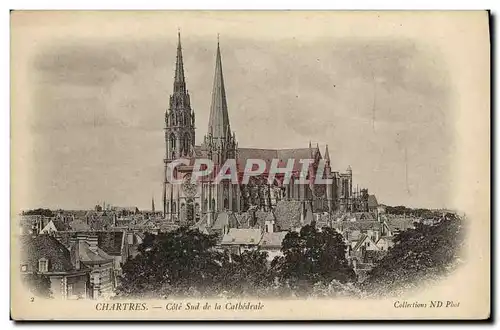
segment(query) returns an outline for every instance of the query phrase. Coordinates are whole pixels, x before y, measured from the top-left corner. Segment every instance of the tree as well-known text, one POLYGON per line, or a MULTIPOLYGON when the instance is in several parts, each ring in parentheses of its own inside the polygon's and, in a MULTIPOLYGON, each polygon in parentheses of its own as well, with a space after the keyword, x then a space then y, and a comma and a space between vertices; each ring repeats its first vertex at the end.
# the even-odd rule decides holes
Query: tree
POLYGON ((255 250, 251 251, 245 251, 239 255, 235 254, 231 254, 231 261, 227 261, 224 266, 223 277, 221 278, 222 284, 221 289, 231 295, 241 296, 244 295, 249 295, 258 296, 265 293, 272 282, 272 277, 269 272, 267 258, 267 252, 262 252, 255 250))
POLYGON ((139 253, 135 258, 128 261, 123 265, 123 275, 117 291, 119 296, 134 297, 148 297, 164 298, 177 295, 212 295, 219 287, 221 276, 222 265, 226 262, 224 254, 214 249, 216 242, 216 237, 212 235, 206 235, 196 230, 192 230, 186 227, 182 227, 174 231, 146 236, 144 241, 139 248, 139 253))
POLYGON ((37 208, 38 209, 28 210, 23 212, 23 215, 38 215, 46 217, 54 217, 55 215, 53 211, 49 209, 37 208))
POLYGON ((367 291, 378 294, 390 294, 416 287, 420 283, 425 280, 436 279, 446 274, 456 267, 461 263, 460 252, 464 242, 462 219, 454 214, 449 213, 434 225, 425 225, 417 222, 414 229, 409 229, 398 234, 394 238, 395 245, 389 250, 387 254, 370 272, 367 279, 363 282, 363 286, 367 291))
POLYGON ((50 290, 51 284, 50 279, 46 276, 42 274, 32 273, 34 274, 29 274, 23 275, 23 282, 25 286, 29 288, 29 289, 35 296, 43 298, 50 298, 52 294, 51 289, 50 290))
POLYGON ((314 223, 311 225, 307 225, 302 228, 299 233, 295 232, 291 232, 286 235, 282 243, 282 248, 283 256, 275 258, 272 263, 272 267, 275 272, 278 281, 287 286, 298 294, 305 294, 310 293, 314 285, 319 282, 325 283, 329 283, 336 280, 342 283, 352 282, 357 278, 353 270, 348 264, 346 257, 346 246, 341 235, 331 228, 323 228, 322 231, 317 231, 314 223))

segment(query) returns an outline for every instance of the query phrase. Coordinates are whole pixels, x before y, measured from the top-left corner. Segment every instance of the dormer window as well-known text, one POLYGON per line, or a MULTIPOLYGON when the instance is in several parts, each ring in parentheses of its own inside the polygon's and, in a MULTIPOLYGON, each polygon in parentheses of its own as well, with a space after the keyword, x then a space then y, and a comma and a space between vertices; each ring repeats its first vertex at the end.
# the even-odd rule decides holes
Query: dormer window
POLYGON ((45 258, 41 258, 39 261, 38 266, 39 272, 44 273, 44 272, 48 272, 48 260, 45 258))
POLYGON ((21 266, 21 272, 26 272, 27 270, 27 266, 28 265, 24 264, 22 265, 21 266))

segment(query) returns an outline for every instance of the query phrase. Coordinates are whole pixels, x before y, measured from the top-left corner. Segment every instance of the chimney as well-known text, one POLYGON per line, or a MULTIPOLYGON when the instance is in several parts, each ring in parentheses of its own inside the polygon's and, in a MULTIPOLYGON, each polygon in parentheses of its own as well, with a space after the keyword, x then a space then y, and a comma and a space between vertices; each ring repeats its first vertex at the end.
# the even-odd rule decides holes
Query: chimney
POLYGON ((79 253, 79 246, 80 244, 77 238, 71 236, 70 241, 70 254, 71 262, 75 268, 76 270, 80 270, 81 267, 79 253))
POLYGON ((95 253, 97 252, 98 244, 98 239, 97 235, 89 235, 87 238, 87 242, 89 245, 90 250, 95 253))

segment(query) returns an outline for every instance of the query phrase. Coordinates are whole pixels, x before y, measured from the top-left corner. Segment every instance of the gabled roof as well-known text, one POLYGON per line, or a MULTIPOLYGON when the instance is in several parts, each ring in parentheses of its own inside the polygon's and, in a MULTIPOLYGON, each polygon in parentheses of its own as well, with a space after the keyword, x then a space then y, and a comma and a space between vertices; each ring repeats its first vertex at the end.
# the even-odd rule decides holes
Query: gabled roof
POLYGON ((76 271, 75 267, 72 263, 70 253, 67 248, 51 235, 43 234, 32 237, 29 235, 20 236, 20 249, 21 247, 20 263, 26 265, 29 272, 38 271, 38 263, 40 259, 44 258, 48 260, 48 272, 65 272, 76 271))
POLYGON ((113 258, 102 249, 98 247, 95 252, 91 250, 90 245, 86 242, 79 242, 78 250, 79 254, 80 261, 84 262, 85 263, 105 263, 113 260, 113 258))
POLYGON ((377 240, 376 244, 380 244, 378 243, 382 241, 380 240, 389 241, 387 242, 392 242, 394 238, 394 236, 382 236, 377 240))
POLYGON ((368 202, 367 200, 368 206, 368 207, 373 208, 371 207, 376 207, 378 206, 378 202, 375 195, 369 195, 368 198, 368 202))
POLYGON ((228 233, 223 236, 221 243, 223 245, 258 245, 262 237, 262 233, 260 229, 243 229, 231 228, 228 233))
POLYGON ((367 238, 368 236, 366 234, 362 234, 356 244, 352 250, 355 251, 357 251, 362 245, 367 238))
POLYGON ((53 223, 57 231, 65 231, 70 229, 68 225, 62 221, 60 220, 53 219, 51 222, 53 223))
POLYGON ((207 234, 209 234, 208 221, 208 217, 206 214, 202 216, 202 217, 198 222, 191 226, 191 229, 196 229, 201 232, 207 234))
POLYGON ((111 255, 121 255, 122 250, 122 246, 124 231, 81 231, 77 232, 59 232, 56 234, 57 240, 61 242, 68 250, 71 246, 71 238, 76 238, 78 234, 91 235, 97 235, 98 239, 98 246, 108 254, 111 255))
POLYGON ((263 248, 281 248, 281 245, 283 240, 288 233, 287 231, 281 231, 279 232, 274 232, 270 233, 268 232, 264 233, 261 240, 259 245, 263 248))

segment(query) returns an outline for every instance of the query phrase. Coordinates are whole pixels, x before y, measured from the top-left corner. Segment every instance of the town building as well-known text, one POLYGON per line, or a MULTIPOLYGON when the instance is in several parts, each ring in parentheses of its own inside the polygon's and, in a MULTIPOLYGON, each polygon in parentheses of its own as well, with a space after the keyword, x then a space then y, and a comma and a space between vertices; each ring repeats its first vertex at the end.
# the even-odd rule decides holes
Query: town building
POLYGON ((58 299, 81 299, 91 297, 91 286, 89 277, 91 269, 81 262, 75 254, 71 254, 69 250, 54 237, 47 234, 39 235, 24 235, 19 237, 21 249, 20 260, 20 266, 21 276, 44 276, 48 278, 50 282, 51 297, 58 299))

